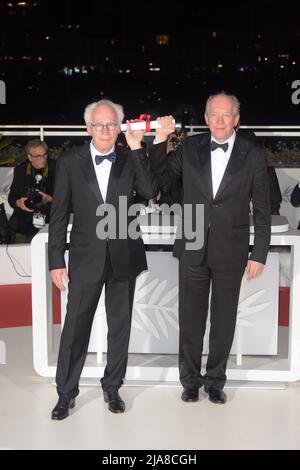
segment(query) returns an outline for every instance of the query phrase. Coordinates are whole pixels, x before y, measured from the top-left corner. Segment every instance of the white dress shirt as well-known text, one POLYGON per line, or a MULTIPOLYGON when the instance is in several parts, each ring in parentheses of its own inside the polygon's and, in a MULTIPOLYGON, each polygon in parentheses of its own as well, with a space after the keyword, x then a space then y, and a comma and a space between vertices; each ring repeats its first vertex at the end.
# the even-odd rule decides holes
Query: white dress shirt
POLYGON ((103 160, 103 162, 97 165, 95 162, 95 156, 100 155, 102 156, 114 151, 115 147, 113 146, 108 152, 104 154, 97 150, 91 140, 90 146, 90 150, 94 167, 100 191, 104 202, 105 202, 106 198, 108 184, 110 173, 112 162, 108 160, 103 160))
MULTIPOLYGON (((228 148, 226 152, 223 151, 223 149, 219 148, 211 152, 211 169, 212 177, 213 197, 215 198, 216 195, 228 163, 232 150, 236 136, 234 131, 232 135, 227 141, 221 143, 228 143, 228 148)), ((220 143, 214 138, 212 138, 215 142, 220 143)))

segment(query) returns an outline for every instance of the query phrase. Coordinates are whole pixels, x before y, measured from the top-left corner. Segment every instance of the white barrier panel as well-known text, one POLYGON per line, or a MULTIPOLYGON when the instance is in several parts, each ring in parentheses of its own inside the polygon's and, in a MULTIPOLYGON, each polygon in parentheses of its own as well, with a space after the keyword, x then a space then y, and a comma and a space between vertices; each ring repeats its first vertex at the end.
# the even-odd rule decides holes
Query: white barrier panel
MULTIPOLYGON (((178 260, 173 257, 171 252, 161 252, 147 252, 148 271, 141 273, 137 280, 134 300, 131 335, 129 349, 129 353, 164 354, 178 354, 178 260)), ((275 253, 269 253, 266 265, 262 275, 250 281, 244 276, 242 283, 238 311, 236 333, 230 354, 246 354, 273 355, 277 354, 278 314, 279 272, 279 255, 275 253)), ((104 291, 101 296, 95 316, 89 347, 89 352, 97 352, 99 360, 107 349, 106 338, 107 334, 106 317, 104 303, 104 291)), ((209 317, 204 343, 204 354, 208 353, 209 317)), ((63 300, 62 305, 62 320, 65 318, 67 291, 62 294, 63 300)))
MULTIPOLYGON (((268 285, 261 287, 254 286, 248 293, 242 290, 241 302, 243 314, 238 321, 254 323, 266 322, 260 341, 270 343, 264 346, 269 353, 247 356, 242 366, 229 364, 227 377, 231 380, 278 381, 291 381, 300 379, 300 248, 300 235, 298 230, 290 230, 284 233, 273 233, 271 239, 271 245, 289 247, 291 252, 290 326, 288 332, 288 346, 285 354, 276 355, 277 321, 273 312, 268 319, 267 306, 271 308, 276 304, 278 291, 271 300, 267 295, 272 295, 267 277, 265 280, 268 285), (270 331, 268 323, 272 315, 274 322, 270 331)), ((164 341, 176 332, 176 318, 172 311, 177 309, 176 303, 176 284, 156 280, 159 273, 151 273, 151 266, 147 278, 141 276, 141 286, 137 285, 135 300, 138 308, 134 315, 132 342, 130 346, 131 350, 156 347, 161 337, 164 341), (146 314, 149 304, 156 305, 151 314, 146 314), (142 339, 144 334, 148 335, 146 339, 142 339)), ((53 330, 51 296, 51 286, 46 255, 48 235, 47 227, 36 235, 32 242, 33 346, 35 370, 42 376, 55 377, 57 353, 53 348, 53 330)), ((175 355, 175 364, 165 367, 157 362, 154 364, 146 360, 143 366, 129 364, 126 377, 130 380, 156 380, 175 381, 179 379, 175 355)), ((88 358, 81 377, 101 377, 106 363, 97 364, 95 359, 88 358)), ((170 268, 175 270, 175 262, 170 253, 157 252, 149 254, 150 258, 162 256, 163 262, 159 264, 160 270, 167 269, 170 261, 170 268), (166 269, 161 267, 166 264, 166 269)), ((97 348, 100 357, 105 345, 105 328, 100 325, 101 334, 96 336, 97 348), (102 333, 104 333, 101 344, 102 333)), ((268 256, 276 263, 269 269, 274 270, 278 288, 278 261, 277 256, 268 256)), ((243 342, 248 348, 253 340, 257 341, 256 334, 245 342, 246 326, 243 331, 243 342)), ((170 351, 172 341, 167 340, 166 351, 170 351)), ((99 311, 98 320, 104 321, 105 315, 99 311)), ((151 236, 146 234, 142 236, 151 244, 151 236)), ((152 243, 160 243, 156 236, 152 243)), ((251 235, 249 244, 253 243, 253 235, 251 235)), ((174 243, 171 236, 168 244, 174 243)), ((91 342, 90 347, 96 347, 91 342)))

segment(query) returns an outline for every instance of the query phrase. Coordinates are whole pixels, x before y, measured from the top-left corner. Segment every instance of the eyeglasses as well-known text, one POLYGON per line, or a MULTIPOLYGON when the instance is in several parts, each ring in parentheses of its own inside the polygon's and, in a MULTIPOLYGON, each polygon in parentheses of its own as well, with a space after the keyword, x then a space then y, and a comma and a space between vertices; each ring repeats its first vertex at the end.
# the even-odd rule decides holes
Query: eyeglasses
POLYGON ((39 155, 33 155, 29 153, 29 156, 30 154, 31 158, 36 159, 47 158, 47 153, 46 153, 39 155))
POLYGON ((90 124, 93 129, 95 129, 96 132, 100 132, 104 130, 105 127, 108 131, 114 131, 118 126, 118 124, 114 122, 110 123, 106 123, 108 124, 101 123, 97 123, 93 124, 93 123, 90 124))

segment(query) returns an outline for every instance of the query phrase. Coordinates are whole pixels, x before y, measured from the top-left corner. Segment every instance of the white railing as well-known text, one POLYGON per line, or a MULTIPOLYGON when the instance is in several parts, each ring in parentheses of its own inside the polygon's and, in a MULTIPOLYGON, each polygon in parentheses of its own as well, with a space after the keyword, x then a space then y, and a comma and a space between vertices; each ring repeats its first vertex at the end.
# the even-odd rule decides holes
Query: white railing
MULTIPOLYGON (((0 135, 7 136, 12 136, 39 137, 42 141, 46 137, 69 137, 88 136, 85 125, 0 125, 0 135)), ((300 126, 267 126, 257 125, 245 126, 247 125, 241 127, 241 129, 248 129, 254 131, 257 136, 266 137, 300 137, 300 126)), ((194 126, 185 126, 189 135, 206 131, 208 127, 196 125, 194 126)), ((146 134, 147 136, 154 135, 154 131, 146 134)))
POLYGON ((0 134, 4 136, 27 136, 38 137, 42 140, 44 140, 44 137, 52 136, 64 136, 68 137, 77 136, 87 136, 86 126, 82 125, 0 125, 0 134))
MULTIPOLYGON (((50 137, 66 137, 70 138, 75 137, 87 137, 86 127, 83 125, 0 125, 0 135, 9 136, 20 136, 34 138, 34 137, 42 139, 50 137)), ((290 195, 296 183, 300 181, 300 168, 278 168, 276 169, 281 190, 283 197, 283 201, 281 205, 280 213, 288 218, 290 226, 296 228, 300 218, 300 208, 293 207, 290 202, 290 195)), ((300 137, 300 126, 265 126, 257 125, 255 126, 241 126, 242 129, 248 129, 254 131, 258 137, 300 137)), ((0 171, 3 175, 1 180, 6 182, 7 193, 12 178, 13 168, 1 167, 0 171), (10 180, 4 175, 5 171, 10 173, 10 180)), ((207 126, 186 126, 190 135, 196 133, 207 131, 207 126)), ((6 210, 8 214, 11 209, 10 206, 6 203, 6 210)), ((153 135, 153 132, 146 135, 153 135)))

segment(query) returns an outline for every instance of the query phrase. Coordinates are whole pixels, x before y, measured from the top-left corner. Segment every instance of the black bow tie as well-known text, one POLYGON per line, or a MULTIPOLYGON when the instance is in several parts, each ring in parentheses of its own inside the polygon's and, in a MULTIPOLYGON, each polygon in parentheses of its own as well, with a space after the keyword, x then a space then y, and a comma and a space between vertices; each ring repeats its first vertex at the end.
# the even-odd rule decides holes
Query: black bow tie
POLYGON ((113 163, 115 162, 116 158, 116 153, 114 152, 112 152, 106 155, 96 155, 95 158, 95 162, 97 165, 102 163, 106 159, 113 163))
POLYGON ((220 144, 216 142, 213 139, 211 142, 211 151, 213 151, 217 149, 217 148, 221 148, 225 153, 227 151, 229 144, 227 143, 220 144))

